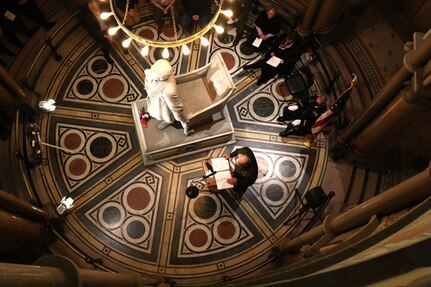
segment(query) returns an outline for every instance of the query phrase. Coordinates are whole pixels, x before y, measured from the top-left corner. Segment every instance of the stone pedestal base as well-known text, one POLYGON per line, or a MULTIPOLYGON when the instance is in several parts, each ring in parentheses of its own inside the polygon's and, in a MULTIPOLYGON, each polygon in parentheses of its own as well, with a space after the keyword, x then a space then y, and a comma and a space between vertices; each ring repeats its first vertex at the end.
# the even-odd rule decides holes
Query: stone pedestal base
POLYGON ((159 121, 153 118, 149 119, 147 127, 143 128, 139 118, 139 111, 147 105, 145 99, 132 102, 132 111, 139 142, 143 156, 145 166, 190 155, 222 146, 235 143, 234 131, 226 106, 221 114, 214 114, 212 122, 196 127, 191 135, 187 136, 184 135, 183 129, 179 123, 175 123, 162 130, 157 130, 157 125, 159 121))

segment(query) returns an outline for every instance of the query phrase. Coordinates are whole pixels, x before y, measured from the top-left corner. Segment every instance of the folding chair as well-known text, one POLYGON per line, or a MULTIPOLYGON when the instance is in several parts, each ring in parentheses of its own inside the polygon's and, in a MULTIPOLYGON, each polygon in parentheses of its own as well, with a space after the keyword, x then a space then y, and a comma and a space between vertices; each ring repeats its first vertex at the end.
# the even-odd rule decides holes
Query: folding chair
POLYGON ((307 191, 304 196, 305 202, 301 197, 299 193, 298 189, 295 189, 295 196, 299 198, 300 203, 300 207, 297 213, 287 219, 282 225, 287 225, 295 219, 296 219, 290 227, 288 231, 291 231, 297 227, 307 214, 311 210, 313 214, 312 218, 308 221, 307 225, 303 228, 299 234, 301 234, 311 229, 319 219, 323 221, 322 215, 324 211, 328 205, 330 201, 335 194, 332 190, 327 196, 321 186, 317 186, 307 191))
POLYGON ((309 67, 306 65, 301 67, 297 70, 291 74, 285 77, 284 83, 288 88, 294 100, 303 101, 308 97, 308 89, 313 85, 314 81, 314 76, 312 72, 309 67))

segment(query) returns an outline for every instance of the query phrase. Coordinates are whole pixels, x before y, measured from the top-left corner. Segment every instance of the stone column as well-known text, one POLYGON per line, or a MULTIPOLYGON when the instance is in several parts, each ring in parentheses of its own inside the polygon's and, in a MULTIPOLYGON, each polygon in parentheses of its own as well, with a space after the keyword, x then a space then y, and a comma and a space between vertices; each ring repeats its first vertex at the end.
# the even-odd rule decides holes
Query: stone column
POLYGON ((44 224, 41 222, 37 222, 8 211, 0 207, 0 229, 1 233, 0 240, 0 252, 11 253, 21 250, 39 239, 42 235, 44 228, 44 224))
POLYGON ((0 285, 3 286, 26 287, 34 287, 38 286, 51 287, 63 287, 74 286, 72 285, 68 285, 68 281, 62 270, 58 268, 54 267, 46 267, 26 265, 16 264, 0 263, 0 285))
MULTIPOLYGON (((382 149, 379 145, 394 138, 384 138, 388 135, 381 131, 384 130, 379 126, 378 130, 371 131, 371 129, 379 125, 388 129, 397 130, 406 126, 404 120, 409 117, 409 124, 414 124, 413 120, 423 113, 423 108, 419 106, 425 104, 419 101, 423 95, 427 95, 427 93, 414 93, 413 98, 399 92, 401 88, 407 80, 411 79, 411 76, 423 67, 431 59, 431 29, 422 38, 420 33, 415 33, 415 49, 410 51, 405 55, 403 67, 388 81, 362 116, 357 119, 337 140, 343 144, 347 144, 353 139, 354 144, 359 154, 361 153, 386 152, 391 146, 382 149)), ((426 84, 426 78, 422 84, 426 84)))
POLYGON ((372 216, 376 214, 385 215, 424 200, 431 196, 431 162, 427 169, 391 188, 384 192, 337 216, 332 216, 331 220, 326 221, 331 215, 325 219, 325 223, 293 239, 284 239, 280 244, 280 249, 284 252, 298 251, 301 246, 315 242, 320 238, 326 234, 339 234, 362 225, 368 222, 372 216))
POLYGON ((41 221, 48 221, 50 215, 44 210, 33 205, 26 201, 0 189, 0 205, 4 205, 7 209, 18 213, 28 218, 37 219, 41 221))
POLYGON ((92 270, 81 269, 71 260, 63 256, 50 255, 39 258, 33 266, 17 264, 12 264, 0 263, 0 286, 28 287, 34 287, 38 286, 49 287, 126 287, 158 286, 163 282, 163 278, 149 277, 142 277, 138 275, 114 273, 92 270))
POLYGON ((332 31, 343 12, 346 0, 324 0, 319 7, 319 11, 314 20, 313 28, 312 29, 316 34, 321 35, 326 35, 332 31))
POLYGON ((297 28, 297 32, 302 36, 307 36, 311 34, 312 29, 311 29, 320 5, 322 1, 323 0, 311 0, 305 12, 305 14, 300 24, 297 28))
POLYGON ((0 84, 2 84, 14 99, 20 110, 23 110, 29 113, 33 114, 37 114, 39 111, 37 106, 40 99, 35 93, 31 93, 23 90, 17 83, 14 78, 10 75, 8 71, 1 66, 0 67, 0 84))

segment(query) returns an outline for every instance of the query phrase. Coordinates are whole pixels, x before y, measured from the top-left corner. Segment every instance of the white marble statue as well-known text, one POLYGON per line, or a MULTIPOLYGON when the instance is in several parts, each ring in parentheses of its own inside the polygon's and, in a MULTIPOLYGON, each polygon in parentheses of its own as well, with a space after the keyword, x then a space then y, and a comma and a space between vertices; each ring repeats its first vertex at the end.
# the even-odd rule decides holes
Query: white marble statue
POLYGON ((163 59, 159 59, 150 68, 145 70, 145 88, 147 92, 147 112, 153 117, 161 122, 157 125, 157 129, 163 129, 172 124, 176 120, 180 122, 184 130, 186 136, 190 134, 187 116, 184 112, 182 103, 178 95, 176 81, 173 72, 172 67, 168 61, 163 59))

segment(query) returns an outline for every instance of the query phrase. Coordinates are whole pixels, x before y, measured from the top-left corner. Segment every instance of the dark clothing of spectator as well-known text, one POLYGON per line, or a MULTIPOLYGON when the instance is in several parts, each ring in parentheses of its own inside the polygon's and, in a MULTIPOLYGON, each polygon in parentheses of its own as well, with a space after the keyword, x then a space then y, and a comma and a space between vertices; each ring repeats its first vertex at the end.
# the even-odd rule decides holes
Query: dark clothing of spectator
POLYGON ((125 13, 127 13, 126 20, 125 18, 125 23, 126 27, 131 27, 136 24, 140 23, 140 16, 138 10, 138 4, 139 0, 129 0, 128 8, 127 5, 127 0, 115 0, 115 10, 121 20, 123 20, 125 15, 125 13), (127 7, 127 12, 126 10, 127 7))
MULTIPOLYGON (((274 77, 278 74, 286 74, 290 72, 294 67, 296 63, 300 58, 303 48, 302 41, 298 39, 293 42, 291 46, 283 48, 280 40, 275 42, 271 48, 266 54, 264 58, 255 63, 243 66, 244 70, 251 69, 261 68, 261 75, 257 83, 259 85, 265 82, 274 77), (284 61, 277 66, 278 67, 274 67, 266 62, 273 56, 274 56, 284 61)), ((285 37, 281 37, 279 38, 285 39, 285 37)))
POLYGON ((110 55, 111 44, 109 40, 105 37, 107 30, 106 25, 101 25, 98 19, 94 13, 89 9, 86 4, 82 11, 83 13, 83 24, 87 29, 89 33, 94 39, 98 44, 102 45, 103 54, 108 63, 112 64, 114 63, 110 55))
MULTIPOLYGON (((115 6, 119 9, 124 12, 126 9, 127 4, 127 0, 115 0, 115 6)), ((129 3, 128 10, 131 10, 138 6, 138 1, 140 0, 129 0, 129 3)))
POLYGON ((193 31, 193 25, 196 20, 201 28, 208 24, 210 20, 211 12, 211 8, 212 0, 183 0, 181 1, 183 9, 182 21, 181 23, 185 31, 187 31, 190 35, 193 31), (198 20, 193 19, 195 15, 199 16, 198 20))
POLYGON ((233 14, 232 20, 236 21, 234 22, 236 23, 230 24, 235 26, 236 28, 236 34, 237 34, 233 43, 234 46, 238 44, 244 33, 245 28, 247 20, 247 18, 250 12, 252 4, 252 0, 237 0, 233 2, 232 7, 227 7, 232 10, 233 14))
POLYGON ((250 34, 246 43, 249 46, 251 46, 255 39, 260 37, 256 28, 257 26, 261 30, 263 35, 267 35, 267 37, 256 50, 261 52, 264 51, 272 45, 276 35, 277 35, 281 28, 281 16, 275 15, 269 19, 268 16, 268 11, 262 11, 258 16, 255 21, 254 27, 250 32, 250 34))
POLYGON ((233 190, 242 193, 246 191, 248 187, 254 184, 257 179, 258 175, 258 168, 256 159, 251 149, 247 147, 243 147, 235 150, 230 153, 230 157, 236 157, 241 154, 246 155, 250 160, 250 162, 244 165, 239 165, 235 164, 234 170, 232 173, 232 177, 237 178, 237 182, 234 186, 233 190))
POLYGON ((23 33, 29 37, 33 36, 35 31, 32 29, 27 28, 27 27, 13 8, 10 3, 4 1, 0 1, 0 26, 6 38, 13 44, 18 47, 23 47, 23 44, 17 35, 17 32, 23 33))
POLYGON ((25 2, 17 0, 2 0, 9 4, 13 12, 18 12, 23 14, 27 17, 31 19, 41 25, 46 29, 50 29, 55 23, 56 22, 51 22, 48 20, 46 18, 40 10, 37 5, 35 1, 36 0, 26 0, 25 2))

